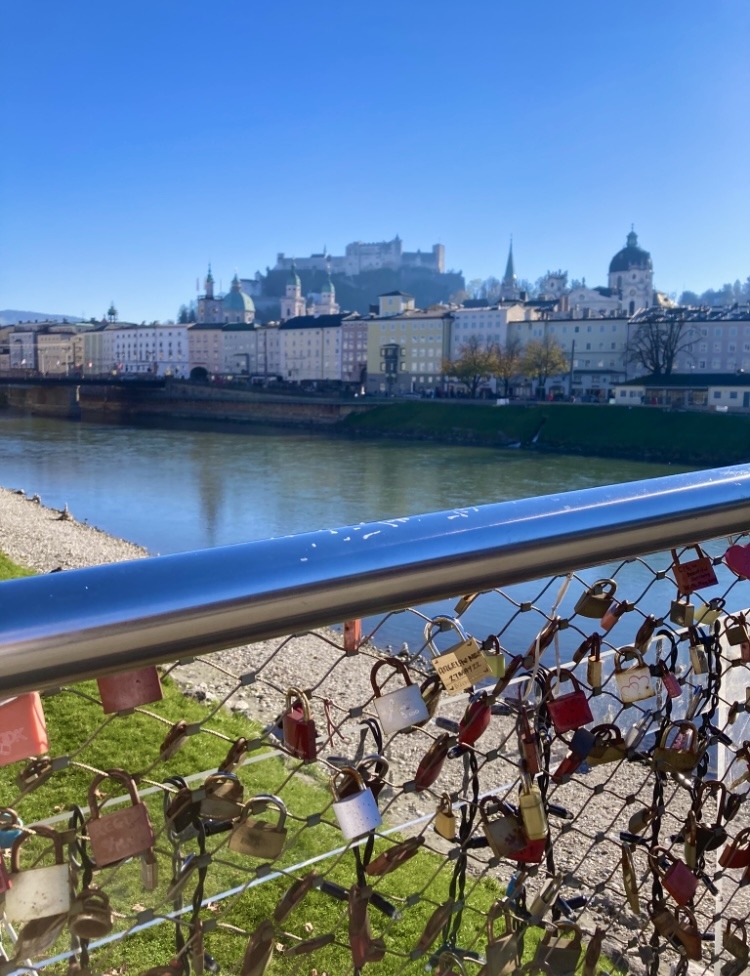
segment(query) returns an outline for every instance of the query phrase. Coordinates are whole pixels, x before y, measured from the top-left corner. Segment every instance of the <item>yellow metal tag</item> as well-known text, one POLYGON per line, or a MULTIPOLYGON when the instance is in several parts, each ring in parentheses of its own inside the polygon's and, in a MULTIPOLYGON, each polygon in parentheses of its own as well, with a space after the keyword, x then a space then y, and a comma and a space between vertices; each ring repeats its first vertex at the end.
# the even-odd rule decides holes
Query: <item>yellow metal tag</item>
POLYGON ((463 691, 484 679, 492 675, 478 643, 474 638, 468 638, 433 659, 432 663, 446 691, 451 695, 463 691))

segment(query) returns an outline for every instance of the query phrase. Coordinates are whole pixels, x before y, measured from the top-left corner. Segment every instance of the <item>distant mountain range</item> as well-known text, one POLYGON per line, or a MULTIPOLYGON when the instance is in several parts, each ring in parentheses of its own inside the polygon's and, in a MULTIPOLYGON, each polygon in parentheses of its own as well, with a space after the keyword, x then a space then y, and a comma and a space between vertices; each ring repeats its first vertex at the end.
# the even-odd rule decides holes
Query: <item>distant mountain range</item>
POLYGON ((54 313, 50 314, 32 311, 27 311, 11 309, 0 310, 0 326, 4 326, 16 324, 20 322, 39 321, 56 321, 61 322, 65 320, 69 322, 79 322, 81 317, 72 315, 65 315, 54 313))

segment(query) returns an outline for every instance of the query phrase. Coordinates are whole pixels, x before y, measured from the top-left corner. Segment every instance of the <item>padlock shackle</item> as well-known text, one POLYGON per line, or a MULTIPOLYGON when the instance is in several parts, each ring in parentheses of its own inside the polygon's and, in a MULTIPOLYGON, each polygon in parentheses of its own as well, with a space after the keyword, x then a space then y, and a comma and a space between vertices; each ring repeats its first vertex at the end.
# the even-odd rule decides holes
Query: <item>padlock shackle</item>
POLYGON ((52 841, 55 857, 55 864, 62 866, 65 862, 62 834, 50 827, 42 825, 38 825, 33 828, 24 827, 18 828, 23 832, 12 844, 10 857, 11 873, 17 873, 21 870, 20 865, 20 853, 22 845, 32 836, 42 836, 52 841))
POLYGON ((426 623, 424 629, 424 635, 427 646, 433 657, 439 656, 440 652, 434 645, 434 640, 438 633, 444 632, 446 630, 454 630, 463 641, 467 640, 468 636, 460 622, 457 618, 451 617, 444 615, 437 615, 426 623), (437 628, 434 634, 432 632, 435 627, 437 628))
POLYGON ((636 663, 635 667, 646 667, 643 654, 633 645, 625 645, 614 650, 614 671, 617 673, 623 673, 632 669, 623 667, 621 661, 631 661, 635 659, 636 663))
POLYGON ((292 702, 295 698, 300 704, 303 711, 303 720, 308 723, 311 719, 311 708, 309 700, 305 692, 295 687, 290 687, 286 693, 286 710, 288 714, 293 709, 292 702))
POLYGON ((125 786, 128 793, 134 806, 140 802, 135 781, 131 775, 126 771, 118 768, 110 769, 103 773, 97 774, 92 781, 88 791, 88 803, 91 815, 91 819, 98 819, 101 815, 99 805, 99 799, 96 794, 97 789, 102 782, 107 779, 111 779, 121 783, 125 786))
POLYGON ((260 803, 277 807, 279 811, 279 819, 277 825, 277 829, 283 829, 287 815, 287 808, 284 802, 277 795, 271 794, 257 794, 251 798, 244 804, 239 819, 239 823, 246 822, 250 814, 254 814, 253 808, 260 803))
POLYGON ((378 776, 384 776, 388 771, 390 767, 389 761, 380 753, 366 755, 358 762, 356 768, 360 771, 364 766, 365 770, 371 766, 380 767, 384 768, 375 770, 378 776))
POLYGON ((336 802, 341 801, 336 784, 338 779, 345 773, 355 780, 359 793, 363 792, 368 788, 361 774, 356 767, 349 765, 342 767, 333 774, 330 778, 330 787, 336 802))
POLYGON ((391 667, 401 674, 407 686, 412 685, 411 677, 405 664, 400 660, 393 658, 385 658, 378 661, 371 670, 370 678, 375 698, 382 698, 382 691, 376 680, 377 673, 383 666, 387 666, 391 667))

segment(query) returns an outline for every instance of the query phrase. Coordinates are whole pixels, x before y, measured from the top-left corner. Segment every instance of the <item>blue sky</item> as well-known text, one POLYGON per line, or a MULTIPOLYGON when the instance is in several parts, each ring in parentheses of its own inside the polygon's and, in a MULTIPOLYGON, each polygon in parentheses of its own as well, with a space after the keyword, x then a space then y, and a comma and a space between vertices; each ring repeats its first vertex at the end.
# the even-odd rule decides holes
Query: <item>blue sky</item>
POLYGON ((475 0, 463 4, 434 0, 241 2, 237 0, 95 0, 16 2, 3 9, 3 150, 0 156, 0 307, 101 316, 112 299, 125 320, 174 318, 180 304, 191 299, 209 261, 226 289, 235 270, 248 277, 274 263, 277 251, 300 255, 323 249, 340 254, 348 241, 402 238, 408 250, 445 243, 447 266, 471 277, 501 276, 512 233, 518 275, 532 280, 557 267, 592 284, 605 284, 608 263, 634 223, 641 245, 653 253, 656 286, 668 292, 704 289, 750 275, 750 111, 750 4, 745 0, 631 0, 627 3, 475 0))

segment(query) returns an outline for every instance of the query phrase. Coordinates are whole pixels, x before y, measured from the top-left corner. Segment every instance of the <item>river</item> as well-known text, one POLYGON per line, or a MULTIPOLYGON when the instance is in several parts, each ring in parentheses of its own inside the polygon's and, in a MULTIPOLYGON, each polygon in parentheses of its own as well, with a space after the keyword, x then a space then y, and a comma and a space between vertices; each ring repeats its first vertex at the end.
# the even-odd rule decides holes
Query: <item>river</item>
MULTIPOLYGON (((546 455, 520 451, 419 442, 355 440, 278 429, 259 431, 217 431, 106 426, 43 419, 0 411, 0 485, 40 495, 44 504, 61 509, 66 503, 75 517, 160 554, 213 547, 369 521, 660 476, 689 469, 634 461, 546 455)), ((420 640, 417 622, 401 615, 391 619, 379 633, 378 642, 396 644, 420 640)), ((492 609, 478 600, 468 619, 477 637, 493 630, 492 609)), ((526 600, 540 589, 538 584, 512 588, 526 600)))

